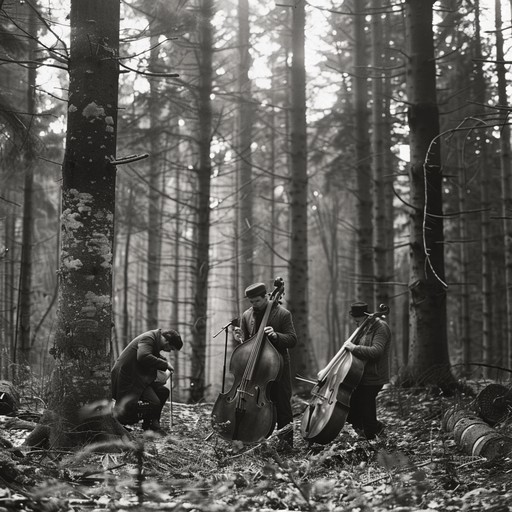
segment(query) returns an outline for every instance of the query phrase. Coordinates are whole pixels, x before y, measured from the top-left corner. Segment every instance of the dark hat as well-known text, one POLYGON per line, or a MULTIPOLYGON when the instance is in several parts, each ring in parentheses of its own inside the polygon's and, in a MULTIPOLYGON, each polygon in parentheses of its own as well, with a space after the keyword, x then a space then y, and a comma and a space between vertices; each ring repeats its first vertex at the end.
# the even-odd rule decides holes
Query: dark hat
POLYGON ((350 309, 350 315, 354 317, 360 317, 365 316, 366 313, 368 313, 368 304, 365 302, 355 302, 351 304, 350 309))
POLYGON ((170 343, 171 347, 172 348, 179 351, 183 346, 183 342, 180 335, 177 331, 173 330, 170 330, 166 331, 162 331, 162 336, 170 343))
POLYGON ((264 296, 267 292, 266 287, 264 283, 254 283, 246 288, 245 291, 245 296, 250 299, 251 298, 255 298, 259 296, 264 296))

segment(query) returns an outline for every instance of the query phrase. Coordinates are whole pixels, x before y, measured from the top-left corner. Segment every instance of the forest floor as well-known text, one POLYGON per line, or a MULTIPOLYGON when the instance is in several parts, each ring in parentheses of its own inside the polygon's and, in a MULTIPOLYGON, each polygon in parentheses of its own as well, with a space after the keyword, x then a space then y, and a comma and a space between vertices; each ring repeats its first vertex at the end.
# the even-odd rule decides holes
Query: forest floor
MULTIPOLYGON (((416 512, 423 511, 512 512, 512 456, 505 456, 491 461, 463 453, 457 446, 451 433, 442 432, 441 418, 455 400, 470 402, 470 397, 447 398, 433 395, 425 390, 409 390, 390 387, 379 394, 379 417, 386 425, 385 434, 373 441, 361 440, 348 424, 333 442, 324 446, 308 443, 300 436, 300 417, 307 402, 295 396, 293 402, 296 413, 295 448, 287 453, 278 452, 276 436, 272 436, 262 444, 250 447, 224 441, 212 433, 210 419, 212 403, 191 405, 176 403, 166 406, 164 422, 169 434, 161 437, 151 436, 135 426, 129 439, 123 440, 123 451, 94 452, 89 446, 73 454, 20 447, 28 430, 10 427, 13 419, 0 416, 0 437, 15 445, 0 452, 0 512, 23 511, 51 512, 72 511, 256 511, 313 511, 360 512, 375 511, 416 512)), ((512 421, 508 419, 496 426, 509 436, 512 432, 512 421)))

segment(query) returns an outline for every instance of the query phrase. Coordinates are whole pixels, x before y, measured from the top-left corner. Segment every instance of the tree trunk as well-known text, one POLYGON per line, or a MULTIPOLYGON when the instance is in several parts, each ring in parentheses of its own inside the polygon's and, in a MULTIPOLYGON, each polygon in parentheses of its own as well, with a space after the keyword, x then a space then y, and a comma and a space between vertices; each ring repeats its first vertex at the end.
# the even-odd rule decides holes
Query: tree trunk
POLYGON ((130 330, 129 311, 129 295, 130 283, 129 279, 130 273, 130 253, 133 225, 133 221, 136 215, 134 205, 134 188, 130 187, 128 198, 127 210, 126 227, 123 264, 123 298, 122 321, 122 328, 120 341, 114 355, 114 359, 116 359, 132 338, 130 330))
MULTIPOLYGON (((33 201, 33 194, 35 159, 33 136, 35 131, 36 97, 36 81, 37 69, 36 65, 29 65, 27 81, 27 113, 31 116, 30 127, 25 145, 24 158, 23 164, 25 168, 22 245, 20 272, 19 325, 19 334, 18 353, 15 361, 22 366, 28 365, 30 361, 30 354, 32 283, 32 256, 34 224, 33 201)), ((37 21, 35 7, 30 6, 29 11, 28 31, 29 35, 29 50, 28 62, 35 62, 37 58, 37 21)), ((26 375, 22 372, 17 372, 16 381, 25 379, 26 375)))
POLYGON ((238 121, 239 129, 238 133, 239 185, 239 219, 238 223, 240 256, 239 270, 240 272, 239 289, 243 289, 253 282, 254 278, 253 265, 254 239, 253 234, 253 212, 252 162, 251 149, 254 112, 251 94, 251 81, 249 77, 249 70, 251 65, 250 46, 249 6, 248 0, 238 0, 238 14, 239 26, 238 39, 239 63, 239 96, 238 121))
POLYGON ((7 211, 5 215, 4 226, 5 224, 4 241, 5 250, 2 258, 3 264, 2 275, 4 276, 3 289, 3 304, 5 304, 2 313, 2 328, 0 334, 2 335, 3 343, 1 354, 2 360, 1 373, 0 378, 5 379, 12 380, 13 375, 11 363, 15 352, 14 334, 16 330, 15 315, 17 311, 14 292, 16 288, 15 281, 16 271, 16 247, 15 230, 16 222, 14 213, 7 211))
MULTIPOLYGON (((464 368, 464 374, 468 379, 471 375, 471 368, 468 363, 472 361, 471 354, 471 316, 470 293, 470 276, 468 246, 466 242, 468 239, 468 228, 466 215, 463 212, 459 217, 458 227, 459 231, 458 237, 461 241, 459 255, 460 253, 460 272, 461 278, 459 311, 460 315, 460 335, 459 337, 462 349, 462 356, 464 368)), ((458 208, 460 212, 466 211, 468 188, 466 181, 466 173, 461 170, 460 183, 458 189, 458 208)), ((456 154, 461 155, 464 150, 459 150, 456 154)), ((463 163, 457 167, 462 170, 463 163)))
MULTIPOLYGON (((42 421, 51 422, 49 442, 51 447, 74 447, 92 439, 98 439, 101 433, 115 432, 116 425, 110 413, 110 365, 112 318, 112 255, 114 228, 115 186, 116 169, 111 162, 116 153, 119 30, 119 0, 73 0, 71 4, 71 17, 70 76, 66 148, 63 167, 61 232, 62 236, 59 276, 59 300, 56 331, 52 353, 55 359, 49 408, 42 421)), ((28 445, 37 437, 35 430, 32 439, 27 440, 28 445)))
POLYGON ((358 252, 356 268, 357 290, 357 300, 367 301, 372 309, 374 297, 374 268, 372 211, 373 207, 372 194, 373 190, 370 157, 370 145, 368 115, 368 84, 366 68, 367 64, 366 54, 365 19, 364 15, 366 0, 354 0, 354 14, 353 18, 354 34, 354 73, 353 85, 355 136, 355 165, 357 184, 357 246, 358 252))
MULTIPOLYGON (((161 228, 160 195, 159 181, 160 177, 160 167, 159 162, 161 122, 159 118, 159 113, 161 109, 161 101, 155 78, 150 80, 150 92, 148 101, 149 125, 148 134, 152 157, 149 162, 148 193, 148 245, 147 252, 148 256, 147 267, 147 311, 146 328, 150 330, 159 327, 159 290, 161 255, 161 240, 162 232, 161 228)), ((157 36, 150 36, 150 48, 149 69, 153 72, 159 72, 158 55, 159 49, 157 36)))
MULTIPOLYGON (((493 335, 492 314, 492 263, 490 245, 491 227, 490 212, 491 206, 489 189, 492 178, 493 166, 489 165, 488 161, 490 157, 487 146, 487 134, 485 130, 481 136, 478 180, 480 184, 481 218, 480 226, 481 240, 481 276, 482 300, 482 346, 481 359, 486 364, 491 364, 492 358, 491 352, 493 335)), ((473 82, 475 101, 477 105, 485 105, 487 86, 484 78, 482 43, 480 35, 480 7, 479 0, 475 0, 475 48, 474 71, 475 77, 473 82)), ((488 369, 484 367, 484 375, 488 376, 488 369)))
MULTIPOLYGON (((511 132, 506 112, 503 118, 503 123, 500 127, 500 148, 501 188, 502 193, 501 202, 501 208, 505 253, 505 280, 504 285, 506 292, 505 300, 506 314, 503 325, 505 329, 505 359, 507 367, 512 367, 512 221, 509 216, 512 208, 511 174, 512 170, 511 159, 511 132)), ((501 13, 501 0, 495 0, 495 23, 498 90, 498 101, 501 109, 506 109, 508 105, 506 70, 504 59, 504 48, 501 13)))
POLYGON ((210 184, 212 164, 210 154, 211 147, 212 113, 211 97, 213 85, 213 72, 212 68, 213 48, 213 33, 212 20, 214 13, 214 0, 201 0, 199 4, 199 46, 198 50, 199 66, 198 114, 198 138, 199 164, 197 170, 197 242, 195 262, 195 285, 193 339, 191 367, 191 390, 190 399, 194 402, 203 399, 205 390, 206 328, 209 266, 210 212, 210 184))
MULTIPOLYGON (((395 228, 394 185, 395 175, 394 171, 398 165, 398 160, 391 149, 394 143, 393 134, 393 119, 390 106, 392 94, 392 78, 388 76, 384 79, 383 93, 384 115, 383 133, 385 141, 384 146, 385 150, 384 167, 387 176, 382 177, 385 188, 384 201, 386 208, 386 223, 383 228, 385 232, 384 237, 387 243, 386 262, 386 275, 389 279, 383 296, 377 291, 377 306, 381 303, 388 304, 392 308, 387 320, 395 341, 391 347, 391 372, 397 374, 399 368, 403 366, 404 362, 401 358, 403 351, 398 341, 399 323, 400 314, 402 309, 400 306, 401 300, 397 300, 397 292, 396 287, 397 269, 395 265, 395 250, 394 246, 395 228)), ((385 31, 385 40, 388 41, 392 31, 391 22, 384 23, 385 31)), ((402 331, 401 345, 408 343, 408 331, 402 331)), ((407 300, 404 296, 403 303, 407 300)))
MULTIPOLYGON (((175 183, 176 183, 175 192, 174 226, 175 236, 173 247, 174 267, 171 298, 172 302, 170 325, 171 328, 179 332, 181 328, 180 321, 180 305, 181 291, 180 280, 182 256, 180 252, 182 223, 180 206, 181 200, 180 186, 181 176, 180 167, 177 165, 175 183)), ((174 362, 175 375, 181 375, 180 358, 180 352, 176 352, 174 362)), ((180 381, 176 380, 173 387, 176 391, 176 397, 181 397, 181 388, 180 381)), ((178 141, 180 137, 179 126, 180 125, 176 124, 178 141)), ((179 143, 178 146, 178 153, 175 157, 179 157, 179 143)))
POLYGON ((392 279, 389 262, 390 256, 393 252, 393 231, 387 228, 393 225, 393 218, 389 216, 389 201, 393 199, 390 193, 392 185, 392 173, 388 163, 387 155, 389 151, 387 132, 387 120, 388 115, 384 116, 385 108, 387 104, 384 94, 383 58, 383 24, 380 0, 372 0, 372 9, 374 13, 372 17, 372 66, 373 70, 372 87, 372 142, 371 146, 373 187, 373 221, 375 285, 375 307, 383 303, 389 306, 390 292, 390 283, 392 279))
MULTIPOLYGON (((273 248, 276 242, 276 229, 278 225, 278 209, 276 203, 275 192, 277 183, 275 174, 276 166, 276 138, 277 134, 276 123, 277 119, 275 106, 276 102, 275 86, 273 85, 277 82, 275 75, 275 63, 272 59, 272 72, 271 101, 272 105, 270 113, 269 125, 270 129, 270 138, 269 142, 270 146, 270 156, 269 169, 271 174, 270 179, 270 189, 272 192, 272 200, 270 206, 270 215, 271 223, 269 231, 269 246, 273 248)), ((274 251, 270 251, 270 262, 269 266, 270 272, 270 276, 276 276, 276 260, 274 251)))
MULTIPOLYGON (((342 215, 342 211, 338 194, 341 192, 335 192, 333 196, 332 204, 324 211, 319 205, 315 211, 315 219, 317 226, 317 232, 325 258, 327 270, 329 278, 329 284, 326 291, 325 322, 325 326, 328 342, 326 349, 326 360, 329 362, 339 349, 340 345, 343 341, 343 334, 340 320, 339 303, 342 302, 341 292, 343 288, 340 282, 339 245, 339 231, 338 227, 339 221, 342 215)), ((316 369, 311 368, 309 374, 316 369)))
POLYGON ((292 376, 296 373, 305 374, 312 365, 312 361, 308 322, 308 209, 307 142, 306 117, 306 85, 304 52, 305 34, 305 0, 298 0, 293 9, 292 34, 292 49, 293 53, 291 75, 291 156, 292 172, 290 188, 291 239, 289 269, 288 306, 292 314, 298 339, 297 347, 292 352, 292 376))
POLYGON ((433 0, 406 0, 406 26, 408 46, 407 77, 407 89, 409 108, 408 117, 410 133, 410 201, 412 206, 410 216, 410 348, 408 365, 406 371, 407 378, 414 382, 444 386, 454 383, 449 367, 446 320, 446 286, 444 282, 444 248, 442 196, 442 178, 440 149, 438 108, 436 94, 435 62, 432 23, 433 0))
MULTIPOLYGON (((0 349, 0 380, 7 378, 6 369, 7 354, 9 345, 7 314, 8 297, 7 282, 7 237, 7 215, 0 221, 3 228, 1 232, 0 261, 0 301, 4 306, 0 314, 0 337, 3 341, 2 346, 0 349)), ((1 211, 3 214, 3 208, 1 211)))

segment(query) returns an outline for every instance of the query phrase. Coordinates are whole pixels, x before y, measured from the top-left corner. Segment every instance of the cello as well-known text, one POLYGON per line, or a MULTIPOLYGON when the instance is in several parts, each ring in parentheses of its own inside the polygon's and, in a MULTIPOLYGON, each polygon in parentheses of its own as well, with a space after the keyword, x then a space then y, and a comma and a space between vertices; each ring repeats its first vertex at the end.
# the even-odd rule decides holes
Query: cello
MULTIPOLYGON (((359 383, 363 374, 365 363, 342 346, 325 368, 318 373, 316 382, 311 392, 312 398, 303 413, 300 430, 304 439, 321 444, 326 444, 334 440, 343 427, 349 413, 350 399, 352 393, 359 383)), ((381 304, 378 311, 368 315, 361 324, 352 334, 347 341, 357 344, 361 338, 379 317, 386 315, 389 311, 388 307, 381 304)))
POLYGON ((217 433, 226 440, 237 440, 247 443, 259 442, 271 434, 276 424, 275 405, 269 398, 270 384, 278 378, 283 365, 282 356, 267 338, 264 330, 266 326, 273 306, 277 304, 284 291, 284 282, 282 278, 277 278, 274 282, 274 289, 270 296, 260 325, 256 334, 235 348, 230 359, 230 371, 234 377, 234 381, 230 390, 225 393, 220 393, 213 407, 211 417, 212 426, 217 433))

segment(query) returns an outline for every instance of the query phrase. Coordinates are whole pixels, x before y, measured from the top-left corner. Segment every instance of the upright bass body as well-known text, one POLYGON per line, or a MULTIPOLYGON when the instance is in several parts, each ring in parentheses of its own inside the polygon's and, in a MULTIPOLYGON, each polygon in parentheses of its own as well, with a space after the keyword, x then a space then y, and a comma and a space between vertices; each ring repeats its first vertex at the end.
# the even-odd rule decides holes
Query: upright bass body
MULTIPOLYGON (((350 405, 350 399, 353 391, 359 383, 363 375, 365 363, 343 347, 342 347, 325 368, 318 374, 318 378, 311 392, 312 397, 302 416, 301 423, 301 433, 304 439, 321 444, 326 444, 334 440, 343 427, 348 416, 350 405)), ((369 327, 380 317, 388 313, 390 309, 384 305, 379 305, 379 311, 369 315, 348 339, 356 344, 369 327)))
POLYGON ((231 389, 226 393, 220 393, 214 405, 212 412, 212 425, 221 437, 227 440, 237 440, 246 443, 258 442, 269 436, 274 428, 276 421, 275 405, 270 398, 270 388, 273 381, 277 380, 282 370, 283 361, 280 353, 268 340, 264 332, 272 308, 284 291, 284 281, 279 278, 273 283, 276 287, 272 293, 257 333, 246 341, 235 348, 232 354, 229 367, 234 379, 231 389))
POLYGON ((352 392, 358 385, 364 370, 364 362, 354 356, 346 350, 340 360, 322 381, 317 382, 311 392, 313 397, 303 414, 301 422, 301 433, 304 439, 321 444, 326 444, 334 440, 345 424, 349 411, 352 392))
POLYGON ((234 377, 233 385, 227 393, 221 393, 215 402, 212 413, 212 418, 216 429, 220 436, 227 440, 237 440, 247 443, 259 442, 270 435, 274 428, 276 421, 275 407, 269 396, 270 387, 273 381, 277 379, 282 367, 282 357, 271 343, 264 339, 258 359, 258 366, 259 370, 256 377, 248 378, 245 370, 250 361, 257 334, 247 341, 235 348, 231 357, 230 370, 234 377))

